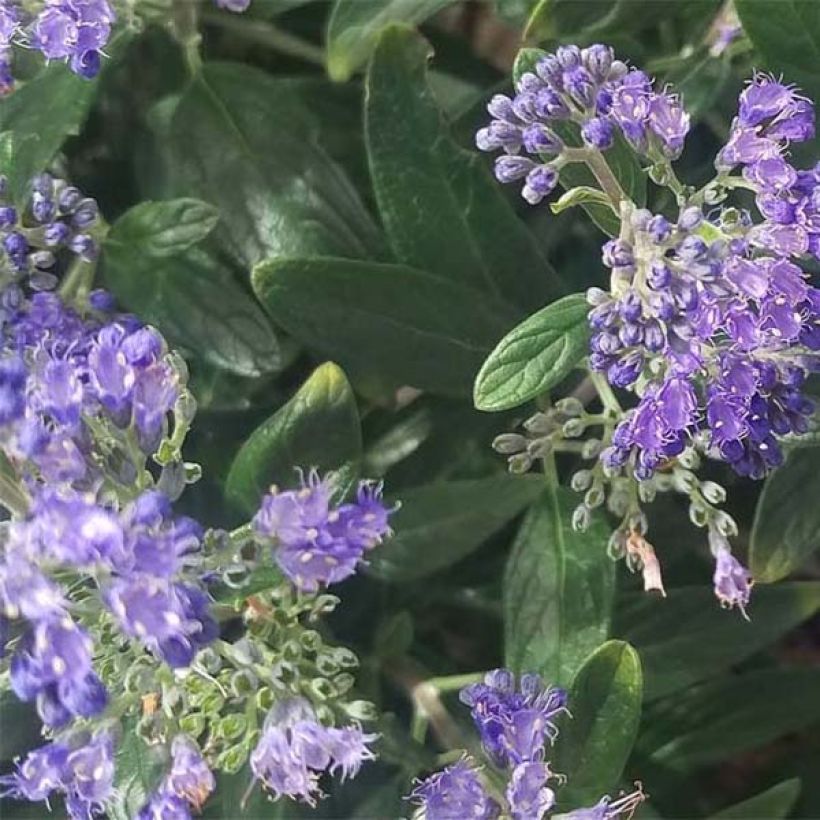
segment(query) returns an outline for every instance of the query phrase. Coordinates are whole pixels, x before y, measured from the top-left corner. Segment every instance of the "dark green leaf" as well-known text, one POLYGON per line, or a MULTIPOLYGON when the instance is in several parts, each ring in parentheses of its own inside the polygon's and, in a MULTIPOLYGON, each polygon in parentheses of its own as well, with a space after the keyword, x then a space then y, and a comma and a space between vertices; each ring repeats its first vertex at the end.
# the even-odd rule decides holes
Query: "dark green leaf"
POLYGON ((664 766, 680 770, 689 770, 732 758, 790 733, 810 728, 820 720, 820 699, 817 694, 820 683, 820 669, 804 668, 782 668, 751 672, 713 681, 658 703, 647 717, 646 728, 641 737, 640 749, 664 766))
POLYGON ((162 774, 162 766, 143 739, 137 734, 133 720, 124 722, 121 742, 116 754, 115 764, 116 768, 114 798, 106 804, 107 815, 112 820, 129 820, 137 815, 138 811, 144 806, 156 787, 162 774))
POLYGON ((249 66, 215 63, 206 65, 176 107, 170 129, 170 147, 177 192, 195 196, 219 206, 221 218, 215 236, 241 265, 247 268, 271 256, 326 253, 349 257, 367 257, 379 247, 378 233, 351 182, 319 144, 316 120, 288 81, 281 81, 249 66))
POLYGON ((317 368, 292 399, 255 430, 236 455, 226 481, 226 496, 240 509, 250 514, 256 510, 262 497, 272 484, 292 486, 299 480, 294 468, 342 471, 342 484, 352 482, 358 474, 362 447, 358 412, 354 395, 345 375, 337 365, 329 362, 317 368))
POLYGON ((14 175, 12 179, 12 198, 19 203, 26 192, 25 186, 30 178, 44 170, 69 136, 77 134, 85 120, 97 89, 97 80, 90 81, 76 75, 62 62, 54 62, 31 80, 0 101, 0 132, 11 131, 15 136, 14 175))
POLYGON ((152 256, 147 248, 154 242, 143 237, 134 242, 121 237, 120 226, 131 222, 128 211, 112 228, 103 245, 103 272, 106 283, 124 306, 161 330, 171 343, 197 355, 212 366, 242 376, 254 376, 275 371, 279 365, 280 357, 278 344, 269 321, 252 297, 238 284, 229 270, 211 254, 200 248, 191 248, 177 255, 152 256))
POLYGON ((405 384, 447 395, 467 395, 475 373, 496 341, 513 323, 505 307, 496 305, 476 291, 429 273, 402 266, 327 258, 269 261, 255 268, 252 282, 257 295, 279 325, 305 344, 337 359, 352 375, 375 376, 397 386, 405 384))
POLYGON ((568 684, 585 658, 606 640, 609 628, 616 566, 607 554, 606 545, 609 532, 605 521, 597 516, 584 534, 571 529, 570 518, 577 499, 570 491, 561 489, 555 494, 549 488, 543 497, 532 507, 522 525, 506 566, 503 591, 506 665, 519 672, 539 672, 545 679, 560 685, 568 684))
POLYGON ((755 588, 749 610, 751 622, 746 622, 738 612, 728 612, 720 608, 711 590, 707 586, 689 587, 670 590, 666 599, 660 600, 638 596, 619 615, 622 622, 614 632, 627 638, 640 652, 644 669, 646 698, 653 699, 679 691, 739 661, 771 643, 820 609, 820 583, 782 583, 776 586, 755 588))
POLYGON ((820 545, 820 472, 817 467, 820 451, 817 447, 797 448, 790 453, 784 465, 768 478, 758 502, 751 536, 750 567, 755 579, 767 583, 780 580, 801 567, 809 557, 820 545))
POLYGON ((404 22, 411 24, 419 24, 455 0, 335 0, 328 23, 327 40, 327 66, 330 77, 338 81, 345 81, 367 61, 383 28, 391 23, 404 22))
POLYGON ((384 580, 402 582, 421 578, 452 565, 474 550, 502 526, 522 511, 540 492, 542 485, 538 479, 503 475, 474 481, 441 482, 408 490, 401 495, 401 507, 391 518, 391 525, 395 532, 394 536, 371 553, 369 572, 384 580))
POLYGON ((528 310, 541 305, 561 292, 558 280, 523 223, 516 216, 486 169, 483 158, 459 148, 450 138, 427 82, 426 62, 431 50, 425 40, 413 31, 396 25, 382 33, 367 75, 366 134, 372 177, 381 215, 390 243, 399 261, 472 286, 528 310))
POLYGON ((588 347, 589 332, 587 318, 589 307, 583 294, 573 294, 549 305, 531 316, 508 333, 498 344, 482 366, 474 384, 474 403, 479 410, 496 411, 514 408, 547 391, 563 380, 585 355, 588 347))
POLYGON ((759 817, 768 820, 782 820, 788 817, 801 791, 801 781, 796 778, 784 781, 771 788, 744 801, 726 808, 711 816, 711 820, 754 820, 759 817))
POLYGON ((117 221, 112 241, 134 246, 141 252, 157 257, 178 254, 204 239, 215 227, 219 218, 218 210, 207 203, 194 199, 184 198, 160 202, 143 202, 132 208, 117 221))
POLYGON ((635 740, 641 711, 642 689, 641 663, 637 653, 630 645, 620 641, 609 641, 589 656, 580 669, 570 689, 568 705, 573 717, 562 722, 561 733, 555 747, 554 769, 567 775, 568 783, 559 793, 559 808, 563 810, 596 803, 602 795, 616 788, 635 740))
POLYGON ((735 5, 746 34, 763 58, 767 67, 779 74, 783 73, 786 82, 797 82, 815 96, 820 90, 820 4, 803 0, 737 0, 735 5))

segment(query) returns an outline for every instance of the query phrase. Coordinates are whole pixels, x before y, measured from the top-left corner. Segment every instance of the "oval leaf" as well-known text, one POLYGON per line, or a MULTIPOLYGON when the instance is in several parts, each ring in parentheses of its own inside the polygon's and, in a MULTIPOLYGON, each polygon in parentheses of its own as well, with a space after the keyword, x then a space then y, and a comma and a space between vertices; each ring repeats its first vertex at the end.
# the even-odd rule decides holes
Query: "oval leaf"
POLYGON ((250 514, 257 510, 261 499, 272 484, 291 486, 297 481, 296 467, 308 470, 316 467, 320 472, 339 471, 342 485, 353 483, 358 474, 362 448, 360 424, 355 398, 344 372, 331 361, 318 367, 293 397, 255 430, 236 455, 226 481, 225 494, 243 512, 250 514))
POLYGON ((27 185, 31 178, 45 169, 68 137, 78 133, 86 118, 97 91, 98 81, 86 79, 75 74, 62 62, 55 62, 42 70, 38 75, 4 98, 0 100, 0 132, 13 132, 15 149, 13 172, 10 178, 12 198, 19 204, 27 193, 27 185))
POLYGON ((757 506, 751 537, 750 556, 750 567, 755 579, 765 583, 778 581, 801 567, 809 557, 820 545, 820 473, 817 468, 820 451, 815 446, 792 450, 782 467, 774 472, 767 480, 757 506))
POLYGON ((255 376, 276 371, 280 362, 279 347, 269 320, 251 296, 238 284, 229 270, 211 254, 200 248, 190 248, 178 254, 153 255, 146 249, 154 242, 144 236, 129 242, 128 229, 121 234, 120 228, 132 221, 128 212, 114 224, 103 245, 103 274, 105 282, 124 306, 160 329, 172 344, 194 353, 210 365, 240 376, 255 376))
POLYGON ((140 251, 154 256, 166 256, 179 253, 206 238, 217 224, 219 217, 218 209, 207 203, 189 197, 161 202, 144 202, 132 208, 116 221, 116 228, 111 241, 138 246, 140 251))
POLYGON ((568 703, 573 719, 564 721, 555 749, 554 769, 567 775, 568 783, 559 793, 559 808, 563 810, 597 803, 601 796, 617 786, 636 737, 641 711, 642 689, 641 663, 637 653, 628 643, 610 640, 589 656, 580 669, 570 689, 568 703))
POLYGON ((570 491, 550 488, 531 509, 521 527, 506 565, 503 590, 506 665, 518 672, 538 672, 547 680, 560 685, 568 684, 585 658, 606 640, 609 631, 616 564, 607 556, 606 545, 609 532, 604 520, 597 516, 585 533, 577 533, 571 526, 571 514, 578 501, 570 491))
POLYGON ((248 269, 269 256, 324 253, 353 257, 368 256, 380 246, 378 233, 351 181, 318 143, 316 120, 290 83, 245 65, 206 63, 175 108, 168 139, 175 191, 201 198, 218 206, 222 218, 214 236, 239 264, 248 269))
POLYGON ((726 808, 711 816, 711 820, 748 820, 752 818, 767 818, 767 820, 781 820, 788 817, 800 794, 801 788, 801 781, 797 778, 784 781, 769 789, 742 802, 726 808))
POLYGON ((368 72, 365 118, 367 146, 374 187, 384 227, 398 261, 454 279, 527 310, 557 297, 562 291, 559 280, 539 250, 532 235, 514 213, 499 186, 488 173, 484 158, 459 148, 450 137, 426 78, 426 64, 431 48, 421 36, 408 28, 393 26, 382 34, 368 72))
POLYGON ((480 546, 490 536, 523 510, 538 494, 544 485, 537 479, 505 475, 477 480, 440 482, 408 490, 401 495, 401 508, 390 518, 395 534, 391 539, 371 553, 369 572, 379 578, 396 582, 416 580, 452 565, 480 546))
POLYGON ((710 588, 698 587, 671 589, 663 602, 636 595, 625 609, 617 613, 621 622, 614 633, 625 636, 640 652, 644 668, 646 697, 650 700, 679 691, 753 654, 820 610, 820 583, 802 582, 755 588, 749 612, 752 619, 749 623, 736 613, 728 613, 719 607, 710 588))
POLYGON ((479 410, 498 411, 516 407, 550 389, 566 377, 587 352, 589 334, 587 315, 589 307, 583 294, 573 294, 549 305, 531 316, 506 335, 492 352, 482 367, 475 381, 474 392, 475 405, 479 410))
POLYGON ((400 22, 419 24, 455 0, 336 0, 329 19, 327 35, 327 67, 330 77, 337 81, 345 81, 367 61, 383 28, 390 23, 400 22))
POLYGON ((640 743, 640 751, 649 755, 661 766, 679 771, 689 771, 722 761, 736 759, 750 750, 761 747, 779 738, 809 727, 820 721, 820 699, 816 696, 820 683, 820 669, 804 668, 776 668, 729 675, 659 702, 647 716, 640 743))
POLYGON ((253 274, 253 288, 275 321, 303 343, 337 359, 353 375, 381 378, 394 386, 407 385, 448 395, 467 394, 473 377, 492 345, 499 327, 509 328, 512 321, 507 311, 475 291, 429 273, 402 266, 327 258, 292 260, 276 260, 258 265, 253 274))

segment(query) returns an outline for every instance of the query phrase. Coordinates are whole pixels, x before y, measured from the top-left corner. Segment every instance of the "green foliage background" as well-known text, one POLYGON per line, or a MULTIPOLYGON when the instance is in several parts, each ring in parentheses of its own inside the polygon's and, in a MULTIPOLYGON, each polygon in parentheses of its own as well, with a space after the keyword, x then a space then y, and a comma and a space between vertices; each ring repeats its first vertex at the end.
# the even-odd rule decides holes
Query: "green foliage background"
MULTIPOLYGON (((224 779, 205 817, 395 817, 409 812, 401 796, 443 749, 435 737, 423 745, 409 735, 412 686, 421 680, 509 665, 571 687, 573 715, 555 750, 555 768, 571 777, 558 808, 570 809, 640 778, 652 798, 642 817, 820 817, 820 566, 813 552, 820 542, 820 476, 815 441, 791 453, 785 466, 760 488, 721 472, 757 581, 749 622, 717 608, 708 584, 709 560, 702 534, 688 524, 685 505, 667 498, 652 508, 651 537, 665 566, 668 599, 646 598, 637 579, 604 557, 609 528, 602 515, 584 535, 569 528, 573 493, 544 486, 543 479, 509 475, 488 442, 526 416, 526 402, 549 386, 566 385, 587 337, 576 293, 603 281, 598 251, 607 225, 594 201, 584 203, 600 228, 579 208, 528 208, 495 183, 470 140, 490 94, 508 88, 516 47, 602 41, 680 90, 696 122, 681 163, 692 181, 702 180, 727 131, 738 91, 753 67, 766 68, 820 95, 820 4, 801 0, 735 0, 745 34, 723 56, 710 56, 709 35, 723 4, 714 0, 501 0, 492 5, 431 0, 255 0, 246 16, 231 16, 201 4, 203 64, 189 71, 171 34, 160 26, 120 35, 100 79, 88 84, 53 64, 0 104, 3 158, 13 152, 12 190, 54 159, 99 203, 111 227, 103 249, 102 278, 126 307, 158 326, 187 357, 201 413, 185 456, 203 464, 205 479, 184 496, 187 509, 209 525, 229 526, 255 506, 268 484, 294 485, 293 464, 341 470, 346 482, 377 477, 402 505, 393 522, 397 536, 375 552, 365 575, 345 583, 331 629, 363 658, 360 693, 383 709, 381 759, 313 811, 256 797, 240 811, 248 773, 224 779), (484 365, 499 340, 526 319, 514 339, 484 365)), ((4 699, 0 743, 4 766, 32 744, 33 717, 22 707, 4 699)), ((641 199, 646 181, 626 153, 613 163, 625 187, 641 199)), ((121 758, 130 806, 142 799, 143 762, 121 758)), ((470 737, 466 710, 445 694, 456 736, 470 737)), ((4 817, 40 817, 43 809, 6 804, 4 817)), ((820 142, 800 150, 805 164, 820 160, 820 142)))

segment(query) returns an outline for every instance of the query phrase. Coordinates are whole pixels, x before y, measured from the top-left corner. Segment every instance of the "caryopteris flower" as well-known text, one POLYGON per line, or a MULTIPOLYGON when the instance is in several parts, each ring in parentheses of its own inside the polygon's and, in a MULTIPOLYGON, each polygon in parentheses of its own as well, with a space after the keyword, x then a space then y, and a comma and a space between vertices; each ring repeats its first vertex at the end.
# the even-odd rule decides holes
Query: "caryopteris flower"
POLYGON ((751 584, 747 571, 731 556, 726 538, 737 533, 733 519, 713 506, 726 499, 722 486, 698 480, 694 472, 703 456, 726 463, 742 476, 760 480, 783 461, 782 439, 808 433, 815 406, 804 390, 808 375, 817 369, 820 346, 820 294, 804 265, 808 257, 820 258, 820 166, 805 171, 790 164, 787 147, 815 136, 814 105, 794 87, 757 73, 741 94, 728 139, 715 160, 717 176, 698 191, 677 180, 670 162, 681 152, 689 120, 677 96, 655 91, 646 75, 615 60, 610 49, 594 45, 588 49, 564 47, 536 62, 536 72, 520 78, 515 99, 495 98, 489 107, 496 120, 478 134, 479 147, 506 151, 498 163, 503 179, 524 177, 536 163, 520 154, 555 155, 546 167, 557 170, 568 161, 586 162, 618 219, 618 234, 603 244, 602 260, 609 273, 609 288, 587 290, 591 334, 588 367, 605 413, 591 415, 580 402, 570 413, 559 405, 527 421, 528 436, 498 437, 496 448, 511 455, 511 469, 529 469, 538 454, 549 453, 562 439, 581 437, 589 426, 601 425, 604 434, 582 446, 582 456, 599 462, 573 476, 573 487, 586 493, 572 520, 577 529, 587 527, 594 508, 605 503, 622 520, 609 545, 614 557, 628 556, 632 569, 643 569, 646 588, 662 589, 660 565, 646 538, 646 517, 640 506, 661 491, 673 490, 690 495, 690 517, 697 526, 708 526, 716 562, 715 591, 722 604, 746 610, 751 584), (652 213, 629 199, 602 154, 610 143, 614 125, 646 163, 652 180, 671 189, 676 205, 665 213, 652 213), (754 211, 728 200, 737 188, 753 195, 754 211), (580 127, 585 149, 567 137, 570 121, 580 127), (625 410, 613 388, 635 397, 625 410), (558 127, 551 142, 533 130, 558 127), (723 540, 720 549, 714 548, 715 533, 723 540))
POLYGON ((556 688, 544 688, 538 675, 524 674, 517 689, 514 675, 506 669, 497 669, 487 674, 483 683, 477 683, 463 689, 459 698, 470 707, 472 716, 480 735, 484 749, 496 765, 509 766, 538 759, 547 743, 551 743, 557 735, 556 718, 566 711, 566 691, 556 688))
POLYGON ((525 72, 517 82, 515 97, 495 95, 487 107, 494 120, 476 134, 476 145, 483 151, 504 150, 495 167, 496 176, 502 183, 524 179, 522 194, 529 203, 536 204, 556 187, 559 170, 569 162, 578 161, 578 149, 585 147, 605 151, 614 145, 616 133, 620 132, 634 148, 644 154, 677 157, 689 128, 689 118, 677 97, 664 90, 657 91, 645 74, 616 59, 610 47, 598 44, 583 49, 573 46, 562 46, 553 54, 545 55, 534 65, 534 72, 525 72))
POLYGON ((264 539, 275 539, 275 560, 295 586, 307 591, 316 591, 319 586, 336 583, 352 575, 363 560, 365 553, 379 544, 390 532, 388 520, 391 510, 382 503, 380 486, 365 482, 361 483, 354 501, 336 506, 331 504, 332 489, 329 478, 321 479, 315 471, 302 480, 302 489, 282 492, 274 490, 265 497, 253 521, 254 530, 264 539))
MULTIPOLYGON (((547 747, 558 737, 557 717, 563 713, 568 714, 566 693, 561 689, 543 686, 537 674, 523 674, 517 688, 514 674, 505 668, 488 672, 483 681, 461 689, 460 700, 469 706, 485 752, 495 768, 492 773, 486 773, 469 758, 465 758, 418 783, 408 798, 420 807, 414 816, 426 820, 460 820, 464 818, 494 818, 500 815, 518 820, 543 820, 556 804, 556 790, 567 778, 553 772, 546 758, 547 747), (503 774, 506 784, 502 794, 498 786, 498 773, 503 774)), ((606 796, 593 808, 554 817, 571 817, 577 820, 603 820, 624 815, 630 817, 635 808, 645 797, 640 789, 636 794, 611 802, 606 796)))
POLYGON ((251 768, 256 778, 277 798, 286 796, 313 806, 322 794, 318 784, 319 777, 325 772, 341 772, 342 779, 355 776, 364 761, 373 759, 374 755, 369 746, 378 736, 364 733, 357 725, 339 728, 323 726, 317 719, 314 711, 305 699, 291 698, 277 703, 266 719, 260 739, 250 758, 251 768))
POLYGON ((478 820, 491 820, 499 816, 500 809, 497 803, 489 796, 474 767, 469 759, 462 759, 420 782, 408 798, 418 805, 424 820, 463 820, 467 818, 478 820))

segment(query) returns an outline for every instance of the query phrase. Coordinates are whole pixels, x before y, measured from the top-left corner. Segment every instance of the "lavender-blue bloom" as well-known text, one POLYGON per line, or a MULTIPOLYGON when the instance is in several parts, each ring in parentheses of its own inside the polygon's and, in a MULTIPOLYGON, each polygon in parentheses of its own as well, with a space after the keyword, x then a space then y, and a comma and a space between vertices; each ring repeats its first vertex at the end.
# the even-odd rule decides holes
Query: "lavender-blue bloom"
POLYGON ((504 668, 487 673, 483 682, 466 687, 460 694, 461 701, 469 706, 485 750, 496 765, 507 767, 540 759, 546 744, 552 743, 557 735, 556 718, 566 710, 566 691, 556 688, 544 688, 539 675, 529 674, 522 675, 517 689, 514 674, 504 668))
POLYGON ((753 579, 751 574, 731 553, 728 539, 711 526, 709 533, 709 542, 712 553, 715 558, 714 583, 715 595, 724 607, 731 608, 736 606, 747 619, 746 608, 749 603, 753 579))
POLYGON ((631 820, 638 806, 647 799, 640 783, 637 783, 635 791, 626 794, 622 794, 613 801, 607 794, 593 806, 574 810, 567 813, 555 815, 553 820, 611 820, 621 817, 631 820))
POLYGON ((512 773, 506 794, 513 820, 542 820, 555 803, 555 792, 546 784, 552 775, 547 763, 537 761, 523 762, 516 766, 512 773))
POLYGON ((606 150, 614 144, 616 128, 638 150, 644 153, 658 153, 673 158, 680 154, 689 126, 689 118, 678 98, 667 91, 655 91, 648 76, 615 59, 612 48, 598 44, 583 49, 573 46, 565 46, 542 58, 535 66, 535 73, 525 73, 517 83, 515 97, 496 95, 487 106, 493 121, 476 133, 476 146, 483 151, 503 150, 506 154, 496 160, 495 175, 503 183, 527 177, 521 194, 532 204, 537 204, 556 187, 559 170, 567 160, 562 154, 565 142, 555 133, 558 127, 564 135, 570 122, 577 125, 577 146, 581 143, 598 150, 606 150), (522 150, 539 161, 519 155, 522 150), (549 156, 550 162, 542 163, 549 156))
POLYGON ((277 539, 275 558, 280 567, 296 586, 308 591, 315 591, 321 585, 339 582, 353 574, 366 552, 379 544, 390 532, 388 518, 391 512, 381 500, 381 487, 365 482, 361 482, 354 502, 331 508, 331 486, 328 479, 320 479, 316 472, 311 472, 299 490, 281 492, 273 491, 266 495, 253 521, 254 530, 263 537, 277 539))
POLYGON ((475 768, 468 759, 463 759, 421 781, 410 795, 410 799, 420 806, 426 820, 492 820, 500 815, 500 809, 497 803, 489 796, 481 782, 475 768))
POLYGON ((90 79, 98 73, 100 65, 99 57, 110 37, 112 25, 115 19, 114 11, 106 0, 51 0, 32 23, 31 30, 31 42, 47 59, 67 60, 73 72, 90 79))
POLYGON ((364 733, 357 727, 332 728, 321 725, 308 702, 300 698, 292 698, 278 702, 267 716, 260 739, 250 758, 251 768, 255 776, 277 799, 283 795, 315 806, 318 797, 322 796, 318 784, 319 777, 327 770, 331 774, 341 769, 342 779, 355 776, 363 762, 375 758, 368 746, 378 736, 364 733))

